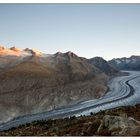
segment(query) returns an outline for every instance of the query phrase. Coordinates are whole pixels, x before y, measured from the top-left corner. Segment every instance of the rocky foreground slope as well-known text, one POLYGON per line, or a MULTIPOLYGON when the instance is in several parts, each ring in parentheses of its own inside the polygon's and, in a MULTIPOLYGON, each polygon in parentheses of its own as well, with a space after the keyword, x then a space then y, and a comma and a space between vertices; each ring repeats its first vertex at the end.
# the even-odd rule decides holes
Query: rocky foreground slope
POLYGON ((44 54, 38 51, 27 48, 23 50, 21 50, 15 47, 8 49, 2 46, 0 48, 0 123, 7 121, 15 117, 27 114, 37 113, 52 110, 56 108, 69 105, 74 104, 78 102, 90 99, 98 98, 104 95, 107 89, 106 84, 108 76, 96 67, 90 64, 84 59, 78 56, 71 52, 63 53, 58 52, 58 53, 52 55, 44 54))
POLYGON ((85 116, 75 117, 75 116, 68 118, 54 120, 42 121, 35 121, 31 123, 19 126, 19 127, 8 130, 1 132, 0 131, 0 136, 140 136, 140 105, 135 105, 137 106, 119 107, 114 109, 110 109, 105 111, 100 112, 96 114, 92 114, 92 112, 90 116, 85 116))

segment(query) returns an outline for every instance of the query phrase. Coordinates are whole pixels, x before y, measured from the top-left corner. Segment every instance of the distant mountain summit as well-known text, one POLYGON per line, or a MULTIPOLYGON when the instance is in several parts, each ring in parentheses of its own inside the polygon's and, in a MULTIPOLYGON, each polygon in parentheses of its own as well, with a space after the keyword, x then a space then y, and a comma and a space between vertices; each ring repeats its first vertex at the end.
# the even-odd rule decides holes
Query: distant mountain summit
POLYGON ((5 48, 5 47, 0 45, 0 55, 3 55, 7 56, 5 55, 9 56, 7 55, 12 56, 16 56, 29 55, 33 55, 40 56, 42 53, 39 51, 35 49, 31 49, 27 48, 23 50, 20 49, 14 46, 10 48, 5 48))
POLYGON ((10 48, 5 48, 4 46, 0 46, 0 55, 8 55, 19 56, 20 54, 20 49, 16 48, 15 46, 10 48))
POLYGON ((10 50, 17 52, 18 52, 22 51, 18 48, 14 46, 9 49, 10 50))
POLYGON ((37 56, 41 56, 42 54, 42 52, 38 51, 40 50, 25 48, 27 49, 22 50, 30 54, 37 56))
POLYGON ((132 55, 132 56, 127 58, 125 57, 121 58, 113 59, 109 61, 109 64, 118 69, 123 70, 140 70, 140 56, 138 56, 132 55))
POLYGON ((119 70, 113 67, 105 60, 101 57, 95 57, 90 59, 87 61, 91 64, 92 64, 101 70, 101 71, 110 76, 117 75, 119 72, 119 70))
POLYGON ((5 49, 3 45, 0 45, 0 50, 4 50, 5 49))

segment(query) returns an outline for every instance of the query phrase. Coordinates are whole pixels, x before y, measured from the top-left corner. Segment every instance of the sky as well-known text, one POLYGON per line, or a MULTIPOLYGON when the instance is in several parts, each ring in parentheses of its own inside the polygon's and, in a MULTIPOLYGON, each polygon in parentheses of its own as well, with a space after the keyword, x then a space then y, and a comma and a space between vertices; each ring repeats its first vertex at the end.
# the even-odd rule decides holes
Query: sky
POLYGON ((63 52, 71 51, 78 55, 83 57, 90 58, 97 56, 100 56, 107 60, 114 58, 124 57, 128 57, 132 55, 140 55, 140 4, 76 4, 62 4, 0 4, 0 44, 1 44, 9 48, 15 45, 17 47, 22 49, 25 48, 30 48, 37 49, 44 53, 51 54, 58 52, 58 51, 63 52))

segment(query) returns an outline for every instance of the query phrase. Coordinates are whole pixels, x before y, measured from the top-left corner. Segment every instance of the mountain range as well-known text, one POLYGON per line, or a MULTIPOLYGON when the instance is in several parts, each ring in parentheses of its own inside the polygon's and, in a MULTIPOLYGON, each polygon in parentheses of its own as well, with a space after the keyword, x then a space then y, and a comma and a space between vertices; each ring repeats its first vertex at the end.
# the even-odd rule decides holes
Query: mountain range
POLYGON ((78 56, 72 52, 68 52, 64 53, 58 52, 55 54, 44 54, 38 51, 33 50, 28 48, 21 50, 15 47, 8 49, 1 46, 0 49, 0 122, 6 121, 11 119, 15 117, 27 114, 32 114, 55 109, 61 107, 77 103, 85 100, 98 98, 104 95, 107 89, 106 83, 107 83, 108 76, 98 68, 92 64, 88 63, 86 59, 78 56))
MULTIPOLYGON (((120 70, 126 68, 125 63, 130 64, 134 64, 134 62, 139 63, 139 57, 134 56, 130 57, 129 63, 126 57, 124 63, 124 58, 120 59, 114 59, 108 62, 101 57, 97 57, 89 59, 77 56, 77 55, 70 51, 65 53, 58 52, 54 54, 44 54, 37 50, 27 48, 22 50, 15 47, 7 48, 0 46, 0 122, 8 121, 15 117, 30 114, 38 113, 52 110, 66 106, 75 104, 82 101, 99 98, 105 94, 108 88, 107 85, 108 79, 113 76, 117 76, 121 74, 120 70), (125 64, 125 68, 121 66, 125 64)), ((131 68, 135 65, 131 65, 131 68)), ((137 68, 138 68, 139 64, 138 63, 137 68)))
POLYGON ((138 56, 132 55, 132 56, 127 58, 125 57, 121 58, 113 59, 109 61, 109 64, 113 66, 114 68, 122 70, 140 70, 140 56, 138 56))

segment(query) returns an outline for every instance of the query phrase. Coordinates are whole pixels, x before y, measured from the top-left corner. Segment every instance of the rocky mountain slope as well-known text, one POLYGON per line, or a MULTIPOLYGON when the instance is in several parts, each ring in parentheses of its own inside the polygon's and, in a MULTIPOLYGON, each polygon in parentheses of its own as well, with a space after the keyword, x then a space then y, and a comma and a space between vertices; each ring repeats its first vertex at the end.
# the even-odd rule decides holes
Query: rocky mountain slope
POLYGON ((118 69, 123 70, 140 70, 140 56, 132 56, 128 58, 125 57, 121 58, 113 59, 109 61, 109 64, 118 69))
POLYGON ((12 128, 12 129, 1 132, 0 131, 0 136, 140 136, 140 105, 134 105, 136 106, 120 107, 100 112, 96 114, 91 113, 91 115, 89 116, 81 116, 77 117, 73 116, 69 118, 51 120, 43 121, 35 121, 31 123, 22 125, 16 128, 12 128))
POLYGON ((98 98, 104 95, 107 89, 106 84, 108 76, 106 75, 93 65, 89 64, 86 60, 78 56, 71 52, 63 53, 58 52, 58 53, 50 55, 51 54, 44 54, 38 51, 27 48, 23 50, 21 50, 15 47, 8 49, 1 46, 0 49, 0 122, 7 121, 15 117, 22 115, 42 112, 52 110, 56 108, 69 105, 74 104, 78 102, 90 99, 98 98))
POLYGON ((101 70, 101 71, 110 76, 118 75, 119 74, 119 70, 114 68, 115 67, 113 67, 105 60, 101 57, 93 57, 95 58, 88 59, 88 61, 91 65, 92 64, 101 70))

